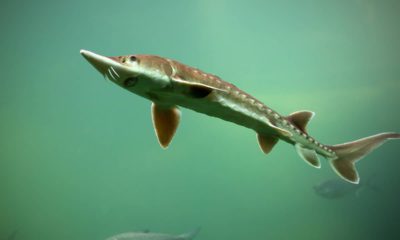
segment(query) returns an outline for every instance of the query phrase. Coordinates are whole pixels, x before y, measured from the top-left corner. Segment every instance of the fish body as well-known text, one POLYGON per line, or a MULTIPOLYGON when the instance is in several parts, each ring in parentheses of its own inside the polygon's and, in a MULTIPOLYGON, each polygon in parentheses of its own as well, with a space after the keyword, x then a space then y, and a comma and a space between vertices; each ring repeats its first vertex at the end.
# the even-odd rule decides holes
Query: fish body
POLYGON ((137 232, 139 233, 134 232, 130 232, 128 233, 124 233, 116 235, 107 239, 108 240, 179 240, 183 239, 176 236, 166 234, 152 233, 143 233, 137 232))
POLYGON ((314 187, 314 191, 320 196, 324 198, 330 199, 334 199, 341 198, 348 195, 353 194, 357 194, 357 192, 365 185, 361 184, 356 185, 352 184, 349 184, 343 181, 340 181, 336 179, 332 179, 325 181, 315 186, 314 187))
POLYGON ((143 232, 130 232, 118 234, 108 238, 105 240, 190 240, 194 238, 198 233, 200 231, 200 227, 191 232, 179 235, 174 235, 161 233, 143 232))
POLYGON ((228 121, 253 130, 257 133, 258 142, 261 149, 265 154, 269 153, 278 141, 282 140, 293 145, 301 158, 313 167, 320 168, 320 162, 318 155, 328 159, 335 172, 344 179, 353 183, 359 183, 359 177, 354 163, 379 146, 387 139, 400 139, 400 133, 383 133, 348 143, 330 146, 321 143, 309 135, 306 129, 307 124, 313 118, 314 113, 310 111, 299 111, 285 117, 264 104, 259 100, 230 83, 223 80, 217 76, 186 65, 174 60, 151 55, 132 55, 112 57, 106 57, 81 49, 81 54, 104 76, 125 89, 152 101, 152 115, 153 123, 160 145, 164 148, 168 147, 175 133, 180 121, 180 113, 179 106, 228 121))
POLYGON ((16 237, 19 231, 17 228, 16 230, 15 230, 8 236, 7 240, 12 240, 16 239, 16 237))
POLYGON ((254 97, 231 84, 214 75, 206 73, 198 69, 187 66, 176 61, 169 60, 175 73, 181 78, 191 82, 210 86, 216 90, 211 92, 207 97, 201 98, 188 97, 184 95, 176 95, 170 96, 168 93, 164 95, 159 94, 162 103, 169 102, 210 116, 215 117, 252 129, 259 134, 264 135, 273 135, 280 139, 293 144, 300 142, 327 156, 332 156, 327 147, 317 142, 310 142, 305 139, 310 136, 288 121, 276 111, 273 110, 254 97))

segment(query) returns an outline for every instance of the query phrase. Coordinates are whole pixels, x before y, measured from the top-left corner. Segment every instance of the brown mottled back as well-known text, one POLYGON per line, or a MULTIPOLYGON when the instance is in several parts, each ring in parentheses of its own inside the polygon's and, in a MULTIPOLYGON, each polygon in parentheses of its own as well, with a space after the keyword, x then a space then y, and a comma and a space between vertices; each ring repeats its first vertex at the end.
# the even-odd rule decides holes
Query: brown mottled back
POLYGON ((211 86, 215 87, 220 88, 226 85, 231 85, 232 87, 232 84, 223 81, 217 76, 207 73, 204 72, 196 68, 191 67, 176 61, 171 61, 172 65, 176 72, 175 73, 176 77, 183 79, 187 81, 200 83, 211 86))
POLYGON ((136 55, 139 66, 140 65, 149 69, 151 69, 165 73, 167 76, 171 76, 173 72, 172 67, 167 59, 158 56, 150 55, 136 55))

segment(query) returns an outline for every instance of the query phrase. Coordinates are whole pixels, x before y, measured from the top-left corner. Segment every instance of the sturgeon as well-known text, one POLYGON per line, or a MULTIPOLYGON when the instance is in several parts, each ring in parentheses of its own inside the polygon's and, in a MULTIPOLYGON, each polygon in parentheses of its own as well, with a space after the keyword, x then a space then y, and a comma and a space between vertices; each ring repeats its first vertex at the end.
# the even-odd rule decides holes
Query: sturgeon
POLYGON ((267 155, 280 139, 295 146, 296 151, 305 162, 316 168, 320 168, 321 164, 318 155, 327 159, 335 172, 342 178, 347 181, 355 184, 359 183, 360 177, 355 167, 355 163, 389 139, 400 139, 400 134, 393 132, 382 133, 347 143, 336 145, 325 145, 309 135, 305 128, 314 115, 312 111, 298 111, 286 116, 281 115, 252 96, 234 85, 223 80, 217 76, 183 64, 177 61, 153 55, 131 55, 107 57, 85 50, 80 50, 82 56, 104 76, 119 86, 152 102, 151 110, 154 129, 159 142, 162 148, 168 147, 178 127, 181 115, 179 106, 228 121, 253 130, 257 133, 257 137, 260 148, 267 155))

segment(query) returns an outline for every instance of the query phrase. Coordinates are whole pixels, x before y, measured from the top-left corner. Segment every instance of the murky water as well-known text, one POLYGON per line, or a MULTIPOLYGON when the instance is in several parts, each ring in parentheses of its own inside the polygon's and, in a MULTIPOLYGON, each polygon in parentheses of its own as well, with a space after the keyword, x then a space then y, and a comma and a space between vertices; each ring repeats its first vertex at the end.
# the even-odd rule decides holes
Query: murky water
POLYGON ((256 97, 282 114, 305 109, 315 111, 317 115, 308 126, 310 134, 325 144, 336 144, 387 131, 400 131, 400 69, 399 64, 400 54, 400 4, 396 1, 375 1, 363 0, 325 3, 318 1, 245 1, 235 3, 230 1, 6 1, 1 2, 0 13, 1 36, 0 123, 0 238, 19 240, 75 239, 101 240, 118 233, 146 229, 156 232, 178 234, 203 227, 196 240, 291 239, 399 239, 400 210, 399 203, 400 179, 399 170, 400 140, 387 143, 358 164, 361 181, 375 175, 374 182, 382 191, 365 190, 336 199, 326 199, 315 193, 312 187, 336 176, 325 160, 320 170, 309 167, 296 153, 293 146, 280 142, 267 157, 259 149, 254 132, 236 125, 183 109, 182 122, 174 139, 168 150, 162 150, 157 143, 150 117, 150 102, 132 94, 103 79, 79 54, 80 48, 92 50, 105 55, 122 55, 134 53, 156 54, 174 59, 217 75, 256 97))

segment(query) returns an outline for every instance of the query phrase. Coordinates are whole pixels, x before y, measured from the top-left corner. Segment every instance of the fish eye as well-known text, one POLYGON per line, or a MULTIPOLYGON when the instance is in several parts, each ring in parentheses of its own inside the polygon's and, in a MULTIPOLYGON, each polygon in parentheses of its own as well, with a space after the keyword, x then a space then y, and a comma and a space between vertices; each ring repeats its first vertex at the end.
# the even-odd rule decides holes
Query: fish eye
POLYGON ((129 77, 131 78, 127 78, 124 82, 123 85, 124 83, 124 87, 130 87, 134 86, 137 82, 138 81, 138 77, 129 77))
POLYGON ((133 62, 137 60, 137 58, 136 57, 132 55, 131 57, 130 55, 130 61, 133 62))

